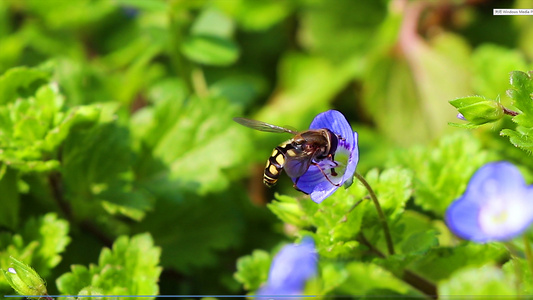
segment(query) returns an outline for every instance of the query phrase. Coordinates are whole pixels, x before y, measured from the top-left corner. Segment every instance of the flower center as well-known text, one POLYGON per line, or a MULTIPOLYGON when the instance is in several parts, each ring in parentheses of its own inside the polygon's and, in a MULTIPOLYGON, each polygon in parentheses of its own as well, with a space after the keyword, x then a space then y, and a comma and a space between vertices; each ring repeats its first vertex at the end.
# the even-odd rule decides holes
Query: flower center
POLYGON ((528 223, 529 219, 522 203, 514 199, 514 196, 506 199, 491 199, 484 204, 480 211, 478 220, 481 228, 485 233, 498 237, 505 237, 511 233, 521 229, 524 225, 528 223))

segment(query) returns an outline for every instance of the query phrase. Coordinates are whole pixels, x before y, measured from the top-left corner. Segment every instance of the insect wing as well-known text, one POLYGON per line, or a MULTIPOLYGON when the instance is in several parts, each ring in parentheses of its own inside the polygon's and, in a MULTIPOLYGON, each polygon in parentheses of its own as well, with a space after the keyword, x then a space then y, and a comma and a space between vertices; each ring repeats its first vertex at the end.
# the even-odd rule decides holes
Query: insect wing
POLYGON ((290 133, 294 135, 296 135, 298 132, 294 130, 274 125, 259 121, 243 118, 237 117, 232 119, 234 120, 234 121, 244 126, 257 130, 266 132, 281 133, 290 133))
POLYGON ((284 168, 288 176, 292 178, 296 178, 301 176, 306 173, 310 166, 312 161, 312 157, 310 156, 291 156, 287 154, 286 156, 286 160, 284 168))

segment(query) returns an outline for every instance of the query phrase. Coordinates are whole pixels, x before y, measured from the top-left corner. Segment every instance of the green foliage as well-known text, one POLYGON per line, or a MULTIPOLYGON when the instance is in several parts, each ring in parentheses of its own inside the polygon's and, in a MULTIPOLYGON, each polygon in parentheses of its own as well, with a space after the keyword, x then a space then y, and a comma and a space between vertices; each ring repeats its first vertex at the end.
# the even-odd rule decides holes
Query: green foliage
POLYGON ((451 105, 458 109, 458 110, 464 117, 467 120, 474 125, 479 125, 491 122, 499 121, 504 115, 503 108, 497 101, 489 100, 479 96, 470 96, 472 97, 467 97, 455 99, 450 101, 451 105))
POLYGON ((516 129, 505 129, 501 131, 501 134, 509 137, 512 144, 525 150, 531 153, 533 149, 533 85, 532 72, 527 73, 516 71, 511 73, 510 79, 512 88, 508 92, 509 97, 514 101, 513 104, 522 113, 512 118, 517 125, 516 129))
POLYGON ((461 295, 498 296, 509 296, 516 295, 516 291, 512 288, 513 283, 509 278, 504 276, 503 272, 498 267, 486 265, 488 266, 465 269, 456 273, 448 280, 444 281, 439 284, 439 294, 447 296, 461 295))
POLYGON ((158 266, 161 249, 153 245, 153 240, 149 234, 140 234, 130 238, 123 236, 118 238, 113 245, 112 249, 103 249, 99 257, 98 265, 90 265, 88 268, 80 265, 73 265, 70 272, 64 274, 57 279, 57 285, 61 293, 69 295, 82 295, 102 293, 99 295, 156 295, 159 290, 157 282, 162 269, 158 266))
MULTIPOLYGON (((9 284, 18 294, 23 295, 45 295, 47 294, 44 280, 29 266, 19 261, 12 257, 10 257, 11 266, 7 270, 2 270, 5 278, 9 284)), ((39 297, 29 297, 32 298, 41 298, 39 297)))
POLYGON ((265 251, 261 250, 256 250, 251 253, 253 254, 243 257, 239 258, 237 262, 237 271, 234 275, 235 279, 241 283, 248 290, 252 291, 256 290, 266 281, 271 262, 271 258, 269 254, 265 251))
MULTIPOLYGON (((305 293, 324 296, 348 295, 352 297, 421 296, 427 283, 439 295, 531 294, 531 272, 526 247, 508 250, 499 243, 478 245, 458 240, 447 228, 444 217, 448 205, 463 193, 472 174, 488 161, 507 160, 517 164, 530 184, 533 165, 529 155, 533 150, 533 88, 531 68, 533 27, 530 19, 517 16, 493 17, 479 5, 458 1, 442 4, 434 1, 342 0, 261 1, 251 0, 135 0, 23 1, 0 1, 0 194, 0 266, 8 276, 12 256, 25 270, 36 269, 31 278, 43 277, 51 294, 93 295, 114 294, 240 295, 257 291, 265 281, 277 244, 306 235, 313 237, 319 257, 317 276, 306 283, 305 293), (347 189, 341 188, 319 205, 292 189, 292 182, 283 174, 272 193, 260 186, 263 167, 273 148, 291 137, 248 130, 232 121, 232 117, 247 117, 304 131, 316 114, 333 108, 342 112, 359 133, 359 174, 364 174, 382 206, 384 220, 377 212, 368 190, 358 181, 347 189), (456 121, 457 109, 471 123, 453 125, 475 129, 468 133, 446 125, 456 121), (383 224, 387 222, 395 252, 390 255, 383 224)), ((6 294, 13 293, 7 280, 0 275, 0 290, 6 294)), ((514 0, 514 7, 529 8, 527 1, 514 0)))
MULTIPOLYGON (((64 253, 66 246, 70 243, 70 238, 68 237, 69 225, 66 220, 58 219, 56 215, 51 212, 37 219, 29 219, 23 227, 18 230, 19 234, 9 234, 4 232, 0 234, 0 267, 6 271, 10 266, 11 257, 17 258, 27 263, 33 267, 37 273, 44 277, 49 276, 52 269, 60 263, 62 258, 60 254, 64 253)), ((2 276, 0 277, 0 289, 6 291, 7 283, 2 276)))
POLYGON ((405 151, 400 151, 396 154, 392 164, 399 164, 412 169, 415 175, 414 184, 415 203, 426 210, 442 215, 450 203, 464 192, 469 179, 474 172, 481 166, 490 160, 488 152, 481 149, 480 143, 469 134, 465 133, 456 133, 456 134, 444 137, 437 146, 419 147, 414 147, 405 151))

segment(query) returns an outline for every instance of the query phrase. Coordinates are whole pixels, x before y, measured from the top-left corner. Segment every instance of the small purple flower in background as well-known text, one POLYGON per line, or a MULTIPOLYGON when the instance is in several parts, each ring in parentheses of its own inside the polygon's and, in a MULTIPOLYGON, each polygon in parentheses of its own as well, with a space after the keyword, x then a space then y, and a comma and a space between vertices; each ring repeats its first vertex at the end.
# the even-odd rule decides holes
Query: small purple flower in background
POLYGON ((522 176, 517 168, 508 162, 496 162, 487 164, 478 170, 472 177, 464 194, 450 205, 446 213, 446 222, 451 231, 460 237, 476 242, 483 243, 491 241, 503 241, 511 239, 520 234, 533 222, 533 186, 527 186, 522 176))
POLYGON ((305 174, 296 181, 296 178, 292 178, 298 189, 310 195, 312 200, 317 203, 320 203, 336 191, 338 187, 346 183, 351 185, 359 157, 357 139, 357 133, 353 131, 350 125, 342 113, 335 110, 329 110, 316 116, 310 125, 309 129, 328 129, 339 137, 340 137, 334 157, 334 162, 328 159, 325 159, 317 162, 319 167, 315 165, 311 165, 305 174), (325 177, 322 171, 329 177, 325 177))
POLYGON ((301 295, 308 279, 314 277, 317 273, 318 256, 316 252, 313 239, 309 237, 305 237, 300 244, 292 244, 284 246, 277 254, 274 258, 271 265, 267 282, 257 293, 258 296, 264 296, 273 299, 281 299, 284 297, 268 297, 271 296, 290 296, 301 295))

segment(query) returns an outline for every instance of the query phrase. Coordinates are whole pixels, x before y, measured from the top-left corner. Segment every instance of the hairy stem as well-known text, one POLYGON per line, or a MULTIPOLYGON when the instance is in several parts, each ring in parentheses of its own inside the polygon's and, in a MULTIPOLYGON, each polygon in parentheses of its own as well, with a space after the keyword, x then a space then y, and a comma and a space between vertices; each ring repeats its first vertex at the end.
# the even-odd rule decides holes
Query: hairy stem
POLYGON ((376 195, 369 183, 365 180, 363 176, 356 172, 355 171, 355 176, 365 187, 368 191, 376 209, 378 214, 379 220, 383 228, 384 233, 387 246, 389 255, 395 254, 395 252, 390 232, 387 221, 376 195))
POLYGON ((512 116, 517 116, 519 113, 508 109, 504 107, 502 107, 503 109, 504 114, 506 114, 512 116))
MULTIPOLYGON (((403 275, 399 278, 404 281, 424 294, 429 298, 437 298, 437 288, 434 283, 433 283, 413 272, 408 270, 403 270, 403 275)), ((379 250, 372 245, 366 238, 361 231, 358 235, 357 240, 362 244, 369 248, 369 251, 381 258, 385 258, 385 255, 379 250)))
POLYGON ((525 233, 523 236, 524 245, 525 249, 525 255, 528 262, 529 267, 532 274, 533 274, 533 253, 528 239, 525 233))

